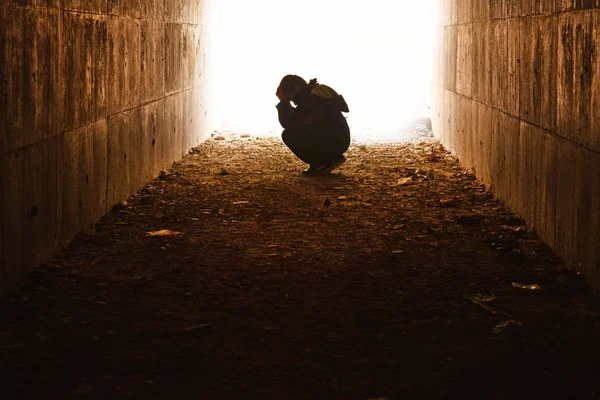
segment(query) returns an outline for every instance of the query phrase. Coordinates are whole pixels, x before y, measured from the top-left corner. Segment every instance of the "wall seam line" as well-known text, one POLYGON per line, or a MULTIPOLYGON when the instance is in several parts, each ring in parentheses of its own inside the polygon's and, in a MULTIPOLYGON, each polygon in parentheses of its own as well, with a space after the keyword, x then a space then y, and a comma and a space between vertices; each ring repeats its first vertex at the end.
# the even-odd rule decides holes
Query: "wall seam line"
POLYGON ((513 118, 519 119, 519 120, 541 129, 555 137, 569 142, 577 146, 585 149, 592 152, 600 155, 600 151, 589 147, 585 145, 563 136, 558 133, 549 130, 539 125, 515 116, 507 112, 495 107, 490 105, 468 97, 454 90, 443 87, 444 90, 450 91, 462 97, 478 103, 485 106, 503 113, 513 118))

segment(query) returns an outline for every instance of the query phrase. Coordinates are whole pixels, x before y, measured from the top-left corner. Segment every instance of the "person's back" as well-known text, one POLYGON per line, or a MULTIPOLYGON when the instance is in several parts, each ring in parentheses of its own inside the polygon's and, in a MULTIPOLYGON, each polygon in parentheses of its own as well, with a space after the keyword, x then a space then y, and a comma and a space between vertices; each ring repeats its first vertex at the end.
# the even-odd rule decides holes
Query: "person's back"
POLYGON ((341 112, 349 112, 349 108, 343 97, 330 87, 326 85, 318 84, 315 78, 309 83, 295 75, 289 75, 283 78, 276 94, 280 101, 277 107, 279 114, 279 120, 284 129, 282 136, 284 142, 296 156, 311 166, 303 173, 307 175, 320 175, 328 173, 342 164, 346 160, 343 154, 348 148, 350 144, 350 132, 346 119, 341 112), (291 101, 297 106, 292 107, 291 101))

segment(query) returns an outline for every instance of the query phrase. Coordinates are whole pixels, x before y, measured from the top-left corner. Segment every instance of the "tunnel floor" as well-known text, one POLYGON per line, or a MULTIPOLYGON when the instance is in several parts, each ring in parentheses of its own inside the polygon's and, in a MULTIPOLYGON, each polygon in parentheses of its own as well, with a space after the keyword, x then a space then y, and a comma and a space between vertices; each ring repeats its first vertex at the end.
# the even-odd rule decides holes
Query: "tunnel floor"
POLYGON ((135 398, 150 399, 223 399, 524 398, 594 398, 599 395, 600 306, 580 275, 567 269, 546 246, 431 138, 404 144, 351 146, 346 164, 328 177, 304 178, 299 173, 304 166, 275 138, 234 138, 207 141, 169 171, 111 212, 46 265, 33 272, 10 297, 0 302, 1 399, 135 398))

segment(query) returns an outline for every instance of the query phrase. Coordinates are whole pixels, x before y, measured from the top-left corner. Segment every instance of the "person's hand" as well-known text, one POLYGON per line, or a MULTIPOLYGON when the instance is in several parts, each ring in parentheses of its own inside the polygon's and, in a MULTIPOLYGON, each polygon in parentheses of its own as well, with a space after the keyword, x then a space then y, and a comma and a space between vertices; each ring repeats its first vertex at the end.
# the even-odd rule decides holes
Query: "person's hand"
POLYGON ((286 100, 285 96, 282 92, 281 87, 278 87, 276 93, 277 98, 282 102, 285 102, 286 100))

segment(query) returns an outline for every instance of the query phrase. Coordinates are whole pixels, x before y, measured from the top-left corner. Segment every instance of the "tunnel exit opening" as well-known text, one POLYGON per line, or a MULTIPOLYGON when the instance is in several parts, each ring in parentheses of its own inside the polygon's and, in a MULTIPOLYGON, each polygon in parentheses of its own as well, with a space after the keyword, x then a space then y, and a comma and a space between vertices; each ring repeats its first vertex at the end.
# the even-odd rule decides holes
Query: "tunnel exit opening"
POLYGON ((215 68, 215 101, 217 105, 217 124, 222 130, 251 133, 257 135, 278 135, 281 130, 277 120, 275 91, 282 77, 287 74, 298 74, 307 80, 314 78, 332 87, 346 98, 351 111, 347 116, 354 138, 364 141, 400 141, 408 137, 407 133, 420 123, 428 125, 431 79, 433 72, 434 11, 432 1, 408 2, 394 2, 387 0, 376 0, 369 2, 350 2, 342 0, 306 0, 301 3, 284 0, 224 0, 215 5, 214 15, 213 60, 215 68))

